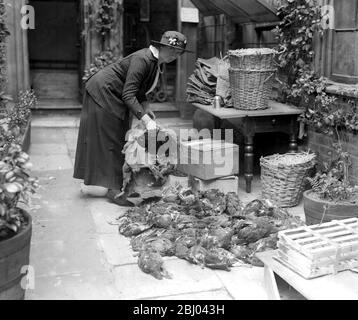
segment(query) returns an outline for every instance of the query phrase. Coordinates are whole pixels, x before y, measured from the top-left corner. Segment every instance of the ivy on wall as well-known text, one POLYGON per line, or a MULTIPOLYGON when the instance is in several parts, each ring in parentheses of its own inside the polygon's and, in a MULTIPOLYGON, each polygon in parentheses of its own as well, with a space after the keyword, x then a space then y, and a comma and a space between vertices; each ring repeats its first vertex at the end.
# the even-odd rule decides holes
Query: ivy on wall
POLYGON ((282 53, 278 57, 281 74, 285 75, 285 81, 282 82, 282 99, 287 100, 293 99, 297 104, 308 102, 306 98, 315 93, 321 93, 324 79, 317 77, 314 71, 314 47, 313 40, 316 33, 322 34, 323 32, 321 25, 321 10, 317 0, 282 0, 278 10, 278 16, 282 19, 279 25, 276 29, 276 36, 279 44, 277 50, 282 53))
POLYGON ((314 37, 323 35, 322 20, 320 1, 316 0, 282 0, 278 10, 278 14, 281 19, 279 26, 275 29, 279 45, 277 49, 280 53, 278 57, 281 78, 280 95, 280 101, 285 102, 292 103, 304 109, 305 111, 300 118, 302 122, 320 131, 333 136, 338 129, 346 129, 350 131, 358 131, 358 118, 357 113, 358 109, 356 101, 349 101, 350 108, 343 108, 335 97, 326 93, 327 83, 328 79, 321 77, 315 72, 314 63, 315 56, 314 45, 314 37))
POLYGON ((4 2, 4 0, 0 0, 0 111, 4 109, 5 107, 5 102, 7 101, 7 97, 4 92, 5 92, 6 83, 7 79, 6 70, 6 39, 10 34, 6 24, 6 6, 4 2))
POLYGON ((123 0, 90 0, 89 2, 90 12, 89 16, 91 23, 91 30, 96 32, 101 38, 101 51, 105 51, 105 47, 106 41, 108 41, 112 33, 116 32, 116 23, 117 25, 116 16, 117 11, 121 6, 123 0))

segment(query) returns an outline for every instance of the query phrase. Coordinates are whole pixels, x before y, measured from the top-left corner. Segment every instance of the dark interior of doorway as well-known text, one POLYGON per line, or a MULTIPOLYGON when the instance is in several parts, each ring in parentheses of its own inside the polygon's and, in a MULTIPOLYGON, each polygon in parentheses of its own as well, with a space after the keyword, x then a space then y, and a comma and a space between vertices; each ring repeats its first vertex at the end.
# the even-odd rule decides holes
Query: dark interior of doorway
MULTIPOLYGON (((151 40, 155 40, 159 41, 164 31, 171 30, 177 30, 177 1, 171 0, 123 0, 124 16, 124 35, 123 42, 124 56, 149 46, 151 44, 151 40)), ((165 71, 159 82, 154 94, 149 95, 150 102, 173 102, 175 97, 176 75, 176 61, 165 66, 165 71)))
POLYGON ((71 109, 80 107, 80 82, 79 69, 80 65, 79 38, 79 1, 75 0, 30 0, 29 4, 35 8, 35 29, 28 32, 31 79, 31 86, 34 89, 39 100, 39 108, 50 109, 71 109))

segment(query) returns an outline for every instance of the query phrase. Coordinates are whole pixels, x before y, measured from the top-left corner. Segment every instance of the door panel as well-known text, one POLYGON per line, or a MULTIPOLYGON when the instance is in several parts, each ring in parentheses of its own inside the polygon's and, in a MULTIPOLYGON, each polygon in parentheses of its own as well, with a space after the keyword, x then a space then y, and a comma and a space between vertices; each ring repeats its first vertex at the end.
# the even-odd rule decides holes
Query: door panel
POLYGON ((345 77, 354 76, 358 76, 356 72, 357 46, 356 47, 357 36, 357 32, 337 32, 336 30, 335 35, 333 53, 333 58, 332 75, 335 76, 345 77))
POLYGON ((358 0, 334 0, 335 18, 335 29, 331 30, 332 36, 330 45, 331 49, 328 53, 332 57, 327 61, 331 61, 330 74, 331 79, 335 81, 347 83, 358 83, 358 63, 357 59, 358 55, 358 0))
POLYGON ((334 9, 335 7, 335 17, 336 23, 335 27, 338 29, 347 28, 353 28, 357 27, 357 1, 355 0, 335 0, 334 9))

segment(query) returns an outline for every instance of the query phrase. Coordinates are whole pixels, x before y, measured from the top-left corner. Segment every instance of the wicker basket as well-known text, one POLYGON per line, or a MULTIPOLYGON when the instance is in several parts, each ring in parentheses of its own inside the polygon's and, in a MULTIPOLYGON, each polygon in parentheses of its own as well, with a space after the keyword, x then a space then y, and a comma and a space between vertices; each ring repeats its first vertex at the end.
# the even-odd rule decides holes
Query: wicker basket
POLYGON ((257 70, 266 69, 271 69, 276 68, 274 58, 277 53, 275 50, 267 48, 248 48, 250 49, 229 50, 228 52, 230 64, 231 68, 244 69, 259 69, 257 70))
POLYGON ((234 107, 235 109, 250 110, 255 110, 266 109, 268 106, 268 102, 269 96, 272 90, 272 84, 273 76, 276 70, 277 69, 259 70, 253 70, 237 69, 229 68, 229 74, 230 84, 234 107))
POLYGON ((316 162, 316 155, 312 153, 288 153, 279 155, 278 154, 260 158, 261 171, 262 193, 263 198, 271 200, 281 207, 292 207, 297 205, 301 199, 305 183, 305 178, 309 175, 310 171, 314 166, 316 162))

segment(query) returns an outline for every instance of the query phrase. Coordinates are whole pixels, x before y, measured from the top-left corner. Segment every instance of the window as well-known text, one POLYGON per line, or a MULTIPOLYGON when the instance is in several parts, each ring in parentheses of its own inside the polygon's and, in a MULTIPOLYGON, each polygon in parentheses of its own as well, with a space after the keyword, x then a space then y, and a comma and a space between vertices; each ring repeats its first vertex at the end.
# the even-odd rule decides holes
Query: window
POLYGON ((334 25, 332 29, 326 30, 323 38, 321 52, 322 65, 321 66, 324 77, 325 76, 336 82, 352 84, 358 84, 358 0, 326 0, 324 4, 333 6, 334 10, 334 25))
POLYGON ((200 48, 200 56, 204 58, 210 58, 214 56, 220 57, 220 55, 225 55, 227 50, 225 41, 226 25, 226 19, 225 15, 221 14, 222 15, 210 16, 202 17, 200 24, 200 41, 201 39, 200 48))

